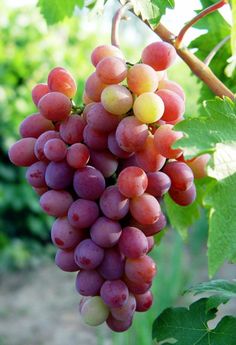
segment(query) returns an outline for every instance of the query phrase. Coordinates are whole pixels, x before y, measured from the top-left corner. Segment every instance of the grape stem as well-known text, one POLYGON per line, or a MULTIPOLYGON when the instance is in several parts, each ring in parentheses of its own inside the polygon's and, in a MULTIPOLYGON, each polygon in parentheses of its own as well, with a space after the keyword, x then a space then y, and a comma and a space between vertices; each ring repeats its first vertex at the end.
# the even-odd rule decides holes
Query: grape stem
POLYGON ((127 21, 127 17, 124 15, 126 11, 132 9, 133 5, 129 2, 128 2, 122 6, 122 7, 118 9, 113 17, 112 21, 111 40, 112 45, 113 45, 119 48, 119 26, 120 22, 122 19, 126 19, 127 21))
POLYGON ((229 2, 226 0, 222 0, 210 6, 203 10, 196 16, 185 25, 180 31, 175 41, 175 47, 176 49, 180 48, 183 38, 185 34, 188 30, 191 27, 202 18, 215 11, 227 4, 229 2))
POLYGON ((231 35, 226 36, 224 39, 223 39, 216 45, 205 59, 204 61, 205 65, 207 65, 208 66, 216 54, 221 48, 231 37, 231 35))

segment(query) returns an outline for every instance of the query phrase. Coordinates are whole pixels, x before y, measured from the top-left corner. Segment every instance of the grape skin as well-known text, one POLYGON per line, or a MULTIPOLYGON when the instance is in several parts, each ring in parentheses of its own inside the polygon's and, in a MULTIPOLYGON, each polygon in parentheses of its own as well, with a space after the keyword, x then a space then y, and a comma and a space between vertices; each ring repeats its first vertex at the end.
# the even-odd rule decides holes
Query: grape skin
POLYGON ((65 191, 49 190, 41 196, 39 203, 44 212, 45 212, 50 215, 56 217, 62 217, 67 215, 68 210, 73 202, 73 199, 69 192, 65 191))
POLYGON ((127 69, 126 64, 123 60, 117 57, 105 57, 97 64, 96 69, 96 73, 101 82, 105 84, 118 84, 123 81, 126 77, 127 73, 127 69))
POLYGON ((80 294, 84 296, 94 296, 98 295, 101 287, 104 282, 104 280, 99 273, 95 270, 81 270, 77 275, 75 284, 77 292, 80 294))
POLYGON ((179 139, 183 137, 183 136, 182 132, 178 132, 173 130, 173 126, 169 124, 164 124, 166 125, 162 125, 155 131, 154 138, 154 143, 156 147, 160 154, 167 158, 177 158, 182 154, 182 150, 180 149, 172 149, 172 145, 179 139))
POLYGON ((35 105, 38 106, 38 104, 41 98, 46 94, 50 92, 50 91, 47 84, 43 83, 42 83, 35 85, 33 89, 32 90, 32 99, 35 105))
POLYGON ((40 100, 38 104, 38 108, 41 115, 45 117, 46 119, 54 121, 62 121, 66 119, 70 114, 72 107, 71 102, 69 98, 63 94, 59 92, 50 92, 43 96, 40 100))
POLYGON ((173 46, 166 42, 154 42, 145 47, 142 53, 142 62, 151 66, 154 70, 159 71, 165 70, 173 64, 176 58, 177 54, 175 49, 173 46))
POLYGON ((54 126, 52 122, 48 120, 40 114, 39 113, 35 113, 35 114, 30 115, 23 120, 21 124, 19 129, 20 135, 24 138, 29 137, 38 138, 41 134, 45 132, 45 131, 54 130, 54 126))
POLYGON ((37 158, 34 152, 34 148, 36 143, 36 139, 34 138, 23 138, 14 143, 10 148, 8 154, 10 160, 14 165, 18 166, 22 166, 26 167, 31 165, 37 161, 37 158))
POLYGON ((123 196, 119 191, 117 186, 108 186, 104 191, 100 198, 99 204, 102 211, 105 216, 113 220, 119 220, 125 217, 129 211, 129 199, 123 196))
POLYGON ((100 292, 101 297, 106 305, 111 308, 113 308, 122 307, 128 300, 129 294, 128 289, 125 283, 121 280, 115 280, 111 281, 107 280, 102 286, 100 292))
POLYGON ((89 269, 94 269, 99 266, 103 259, 104 255, 104 250, 93 242, 91 239, 86 239, 81 242, 78 245, 75 249, 74 255, 75 261, 82 269, 91 270, 89 269))
POLYGON ((122 231, 122 229, 119 222, 114 221, 105 217, 99 217, 93 224, 90 229, 90 235, 93 241, 98 245, 104 248, 108 248, 112 247, 117 244, 121 235, 122 231))
POLYGON ((128 198, 138 197, 144 193, 147 187, 148 183, 147 177, 145 173, 141 168, 132 166, 128 167, 121 171, 118 177, 117 181, 117 185, 119 190, 121 194, 128 198))
POLYGON ((62 140, 58 138, 54 138, 47 141, 44 146, 44 154, 46 157, 48 159, 55 162, 63 160, 66 156, 67 152, 67 148, 66 144, 62 140))
POLYGON ((66 250, 58 249, 55 258, 55 262, 58 267, 63 271, 68 272, 74 272, 79 271, 80 267, 75 263, 74 258, 74 251, 72 250, 66 250))
POLYGON ((97 65, 103 58, 111 56, 117 57, 121 59, 124 59, 124 56, 121 50, 115 46, 111 45, 100 45, 94 49, 91 55, 91 60, 92 64, 96 67, 97 65))
POLYGON ((187 164, 182 162, 175 161, 173 162, 168 162, 163 169, 163 172, 169 176, 171 181, 171 187, 181 191, 184 191, 191 187, 192 183, 193 185, 194 177, 191 168, 189 168, 187 164))
POLYGON ((133 103, 133 99, 132 95, 129 90, 125 87, 121 85, 110 85, 105 88, 104 89, 101 94, 101 101, 104 108, 109 112, 113 114, 120 115, 122 115, 128 112, 132 107, 133 103))
POLYGON ((51 231, 51 237, 52 241, 56 247, 66 250, 75 248, 82 239, 83 241, 84 235, 83 231, 78 231, 70 225, 66 217, 61 217, 63 218, 57 218, 55 222, 53 224, 51 231))
POLYGON ((109 314, 109 310, 108 308, 99 296, 93 296, 86 298, 86 299, 81 305, 80 311, 82 318, 86 324, 90 325, 91 326, 97 326, 101 324, 107 320, 109 314))
POLYGON ((34 187, 38 188, 47 187, 45 177, 47 167, 47 163, 41 161, 37 161, 39 162, 36 162, 29 167, 26 172, 26 179, 28 182, 28 183, 34 187))
POLYGON ((68 220, 69 222, 73 227, 81 229, 82 228, 88 228, 95 222, 99 215, 99 209, 97 205, 94 201, 81 199, 78 199, 71 204, 69 209, 68 212, 68 220))
POLYGON ((83 139, 83 132, 86 125, 86 123, 82 117, 78 115, 73 114, 70 116, 64 121, 60 124, 60 135, 63 140, 68 144, 80 143, 83 139))
POLYGON ((51 92, 52 91, 56 91, 62 93, 67 96, 67 97, 72 98, 75 96, 77 89, 75 81, 72 75, 65 69, 61 67, 57 67, 52 70, 51 71, 48 76, 48 86, 51 92))
POLYGON ((161 97, 160 98, 157 92, 157 94, 150 92, 145 92, 140 95, 136 98, 134 102, 133 109, 134 114, 137 118, 139 120, 144 123, 152 123, 158 121, 163 115, 165 110, 165 106, 163 101, 161 97))
POLYGON ((130 211, 132 215, 136 221, 143 225, 147 225, 155 223, 159 218, 161 213, 161 211, 160 206, 157 200, 151 195, 147 193, 145 193, 141 195, 132 199, 130 203, 130 211))
POLYGON ((148 250, 148 242, 146 237, 141 230, 138 229, 134 227, 128 227, 130 226, 123 228, 123 230, 121 236, 119 240, 119 248, 120 250, 126 257, 135 259, 146 254, 148 250))
POLYGON ((161 89, 156 92, 156 94, 162 99, 164 106, 164 111, 162 115, 161 120, 168 122, 166 123, 176 121, 181 118, 184 113, 185 109, 185 104, 182 98, 176 93, 172 91, 165 89, 161 89))
POLYGON ((127 83, 130 90, 136 94, 139 95, 145 92, 153 92, 157 89, 158 83, 158 76, 156 72, 153 68, 148 65, 144 64, 136 64, 129 69, 127 75, 127 83))
POLYGON ((90 158, 90 152, 86 145, 85 145, 81 143, 75 143, 68 148, 66 158, 67 162, 71 167, 75 169, 79 169, 85 167, 88 162, 90 158))

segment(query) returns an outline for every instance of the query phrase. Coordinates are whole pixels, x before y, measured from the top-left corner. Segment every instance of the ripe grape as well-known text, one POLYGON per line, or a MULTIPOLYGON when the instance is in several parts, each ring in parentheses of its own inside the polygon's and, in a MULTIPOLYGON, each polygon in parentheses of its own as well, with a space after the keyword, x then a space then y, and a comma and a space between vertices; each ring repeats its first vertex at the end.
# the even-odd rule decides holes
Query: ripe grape
POLYGON ((155 172, 147 173, 148 182, 148 186, 147 187, 146 192, 158 198, 162 197, 165 193, 167 193, 171 185, 171 181, 168 175, 160 171, 155 172))
POLYGON ((68 187, 72 184, 73 179, 74 171, 66 162, 67 161, 62 161, 58 162, 50 162, 48 166, 47 167, 45 177, 47 186, 53 189, 60 190, 60 189, 64 189, 68 187))
POLYGON ((55 258, 55 262, 58 267, 62 270, 66 272, 75 272, 79 270, 81 268, 75 263, 74 256, 74 251, 72 250, 66 250, 58 249, 55 258))
POLYGON ((100 45, 94 49, 91 55, 91 60, 92 64, 96 67, 97 65, 103 58, 111 56, 117 57, 121 59, 124 59, 124 56, 121 50, 115 46, 111 45, 100 45))
POLYGON ((155 263, 152 258, 146 255, 145 255, 135 259, 128 258, 126 261, 125 266, 125 273, 128 279, 129 279, 134 282, 138 283, 140 281, 147 283, 150 283, 154 277, 156 273, 156 267, 155 263))
POLYGON ((29 137, 31 138, 24 138, 19 140, 13 144, 10 148, 8 153, 10 161, 15 165, 20 166, 29 166, 36 162, 37 160, 36 156, 34 152, 35 142, 36 144, 36 140, 37 139, 29 137))
POLYGON ((35 144, 34 151, 35 154, 38 159, 43 161, 48 161, 44 153, 44 147, 47 141, 51 139, 58 138, 59 140, 60 136, 58 132, 53 130, 49 130, 41 134, 38 138, 35 144))
POLYGON ((66 216, 69 208, 73 202, 73 199, 69 192, 65 191, 51 190, 49 190, 42 195, 39 202, 42 209, 48 214, 52 216, 59 217, 61 217, 66 216))
POLYGON ((71 102, 69 98, 63 94, 59 92, 50 92, 43 96, 40 100, 38 104, 38 108, 40 112, 40 114, 46 118, 46 119, 54 121, 62 121, 66 119, 70 114, 72 107, 71 102))
POLYGON ((20 126, 19 130, 20 134, 23 138, 30 137, 37 138, 43 133, 46 131, 53 130, 54 126, 52 122, 48 120, 40 114, 39 113, 35 113, 35 114, 30 115, 24 119, 20 126))
POLYGON ((82 271, 78 272, 75 285, 78 292, 79 293, 84 296, 94 296, 98 295, 101 287, 104 282, 104 280, 99 273, 95 270, 80 270, 82 271))
POLYGON ((126 321, 127 319, 131 320, 136 309, 136 300, 133 294, 129 294, 128 300, 127 301, 123 306, 116 308, 111 308, 111 310, 110 310, 113 317, 117 320, 122 321, 126 321))
POLYGON ((149 65, 157 71, 161 71, 166 69, 172 65, 175 60, 177 55, 176 52, 175 48, 173 46, 166 42, 154 42, 145 47, 142 53, 142 62, 149 65))
POLYGON ((47 159, 55 162, 63 160, 66 156, 67 152, 67 147, 63 140, 62 140, 58 138, 54 138, 47 141, 44 146, 44 153, 47 159))
POLYGON ((104 108, 109 112, 113 114, 120 115, 127 113, 132 107, 133 103, 133 99, 132 95, 128 89, 124 86, 120 85, 108 85, 102 92, 101 97, 101 101, 104 108))
POLYGON ((71 226, 68 221, 66 217, 61 217, 63 218, 57 218, 55 222, 53 224, 51 231, 51 238, 54 245, 61 249, 72 249, 76 247, 84 237, 84 235, 83 231, 79 231, 71 226))
POLYGON ((120 193, 117 187, 118 186, 108 186, 104 191, 100 198, 99 204, 102 211, 105 216, 113 220, 118 220, 124 218, 127 214, 129 210, 129 199, 128 199, 120 193))
POLYGON ((88 162, 90 158, 90 154, 89 150, 86 145, 85 145, 81 143, 75 143, 68 148, 66 158, 67 162, 71 167, 75 169, 79 169, 85 167, 88 162))
POLYGON ((97 205, 94 201, 82 199, 78 199, 71 204, 68 213, 68 220, 71 225, 76 228, 87 228, 89 227, 95 222, 99 215, 99 209, 97 205))
POLYGON ((98 245, 104 248, 108 248, 112 247, 117 244, 121 235, 122 229, 119 223, 119 222, 109 219, 105 217, 99 217, 93 224, 90 229, 90 235, 93 241, 98 245))
POLYGON ((122 194, 126 197, 131 198, 136 197, 142 195, 145 191, 147 187, 148 182, 147 177, 145 173, 141 168, 137 167, 132 167, 132 166, 126 168, 122 170, 118 177, 117 182, 118 188, 121 194, 122 194))
POLYGON ((127 330, 131 327, 132 323, 132 318, 130 319, 126 319, 125 321, 121 321, 116 319, 110 314, 106 321, 107 324, 110 329, 116 332, 123 332, 127 330))
POLYGON ((98 269, 99 273, 107 280, 114 280, 119 279, 122 277, 124 269, 124 258, 120 252, 116 247, 106 249, 104 254, 104 258, 101 264, 98 269))
POLYGON ((159 84, 158 85, 158 89, 166 89, 172 91, 176 93, 185 101, 185 94, 183 88, 177 83, 173 81, 169 80, 160 80, 159 84))
POLYGON ((113 57, 109 56, 111 57, 106 57, 101 60, 100 61, 97 65, 96 68, 96 73, 101 82, 105 84, 117 84, 124 80, 126 77, 127 73, 127 69, 125 61, 117 57, 113 57))
POLYGON ((128 301, 129 293, 128 289, 125 283, 121 280, 114 280, 110 281, 108 280, 103 283, 103 284, 100 291, 101 297, 106 305, 108 305, 108 307, 113 308, 121 307, 128 301))
POLYGON ((119 248, 122 254, 123 253, 126 257, 131 258, 138 258, 143 255, 147 253, 148 249, 148 242, 146 237, 143 233, 142 231, 137 228, 128 226, 123 229, 121 236, 119 240, 119 248))
POLYGON ((138 222, 132 222, 134 226, 136 226, 141 230, 142 230, 145 235, 148 236, 152 236, 160 232, 166 225, 167 224, 165 215, 161 212, 159 219, 155 223, 148 225, 144 225, 146 226, 136 223, 138 222))
POLYGON ((116 132, 114 131, 115 132, 111 132, 108 137, 108 147, 111 153, 112 153, 119 158, 127 158, 131 156, 133 154, 128 152, 127 152, 122 149, 119 145, 116 138, 116 132))
POLYGON ((90 150, 90 164, 100 171, 103 175, 106 178, 111 176, 116 172, 118 165, 118 161, 114 155, 107 150, 101 151, 96 151, 90 150))
POLYGON ((47 84, 43 83, 41 83, 36 85, 35 85, 33 89, 32 90, 32 99, 35 105, 38 106, 39 100, 46 94, 50 92, 50 91, 47 84))
POLYGON ((151 282, 147 283, 140 280, 135 282, 133 281, 132 281, 125 276, 124 275, 123 279, 127 286, 130 292, 134 294, 142 294, 149 290, 150 289, 152 284, 151 282))
POLYGON ((104 256, 104 250, 93 242, 91 239, 86 239, 81 242, 78 245, 75 249, 74 256, 75 254, 75 262, 83 269, 89 270, 98 267, 102 261, 104 256))
POLYGON ((151 292, 152 291, 148 291, 143 294, 141 294, 135 295, 136 303, 136 311, 141 312, 147 311, 152 306, 153 300, 153 296, 151 292))
POLYGON ((172 145, 179 139, 184 135, 180 132, 179 132, 172 130, 173 126, 169 124, 164 124, 166 125, 162 125, 155 131, 154 138, 154 142, 157 149, 160 153, 162 155, 167 158, 175 158, 179 157, 182 153, 182 149, 172 149, 172 145))
POLYGON ((156 96, 157 94, 162 100, 164 104, 164 111, 162 115, 161 119, 167 122, 172 122, 177 120, 182 117, 183 114, 185 110, 185 105, 183 99, 176 93, 172 91, 165 89, 161 89, 156 92, 156 96))
POLYGON ((84 90, 82 98, 83 104, 87 105, 93 103, 93 102, 87 95, 85 91, 86 90, 84 90))
POLYGON ((155 245, 155 241, 153 236, 148 236, 147 239, 148 245, 148 249, 147 253, 148 253, 153 249, 155 245))
POLYGON ((86 125, 86 123, 82 117, 78 115, 73 114, 70 116, 64 121, 60 124, 60 135, 63 140, 68 144, 72 144, 81 142, 83 139, 83 131, 86 125))
POLYGON ((91 200, 95 200, 99 198, 105 189, 105 180, 103 176, 100 171, 91 166, 87 166, 81 169, 78 169, 74 175, 74 179, 73 183, 74 189, 78 196, 85 199, 91 200))
POLYGON ((165 106, 161 97, 160 98, 157 94, 150 92, 145 92, 140 95, 135 99, 133 107, 134 114, 137 118, 139 120, 144 123, 151 123, 155 122, 160 119, 163 115, 165 110, 165 106))
POLYGON ((107 145, 108 139, 107 133, 102 132, 100 131, 94 130, 91 126, 87 125, 86 126, 84 129, 83 135, 85 144, 90 148, 96 150, 103 150, 107 148, 108 144, 107 145))
POLYGON ((154 223, 159 219, 161 212, 160 206, 156 198, 149 194, 145 193, 132 199, 130 203, 130 211, 135 220, 139 222, 140 224, 145 225, 153 224, 154 223))
POLYGON ((107 87, 107 85, 101 82, 96 73, 97 72, 93 72, 88 78, 85 85, 85 91, 88 97, 94 102, 100 102, 101 98, 102 91, 107 87))
POLYGON ((57 67, 52 70, 51 71, 48 76, 48 86, 51 92, 52 91, 57 91, 64 94, 65 95, 70 98, 72 98, 75 96, 77 88, 76 85, 75 81, 72 75, 65 69, 61 67, 57 67))
POLYGON ((117 126, 121 119, 119 116, 112 114, 105 110, 105 109, 101 103, 97 103, 90 107, 90 108, 87 113, 86 118, 87 122, 90 126, 92 128, 95 130, 103 132, 110 132, 116 129, 117 126))
POLYGON ((127 75, 127 83, 130 90, 136 94, 139 95, 146 92, 153 92, 157 89, 158 83, 158 77, 156 72, 153 68, 148 65, 144 64, 136 64, 129 69, 127 75))
POLYGON ((187 206, 193 203, 196 198, 196 188, 194 184, 192 184, 188 189, 183 191, 178 189, 176 189, 173 187, 170 188, 169 193, 170 196, 178 205, 183 206, 187 206))
POLYGON ((91 297, 88 297, 82 305, 81 308, 80 312, 83 320, 87 324, 91 326, 97 326, 105 322, 108 317, 109 313, 109 309, 108 308, 103 301, 100 296, 95 296, 91 297))
POLYGON ((182 162, 175 161, 173 162, 168 162, 163 169, 163 172, 169 176, 171 181, 171 187, 172 187, 181 191, 185 191, 186 190, 190 187, 192 186, 194 178, 191 168, 189 168, 187 164, 182 162))
POLYGON ((47 167, 47 163, 41 161, 37 161, 39 162, 36 162, 29 167, 26 172, 26 178, 29 184, 34 187, 39 188, 46 187, 47 185, 46 186, 45 176, 47 167))
POLYGON ((209 161, 211 156, 208 154, 204 154, 197 157, 190 161, 186 161, 186 164, 190 167, 193 172, 195 178, 198 179, 207 176, 206 166, 209 161))

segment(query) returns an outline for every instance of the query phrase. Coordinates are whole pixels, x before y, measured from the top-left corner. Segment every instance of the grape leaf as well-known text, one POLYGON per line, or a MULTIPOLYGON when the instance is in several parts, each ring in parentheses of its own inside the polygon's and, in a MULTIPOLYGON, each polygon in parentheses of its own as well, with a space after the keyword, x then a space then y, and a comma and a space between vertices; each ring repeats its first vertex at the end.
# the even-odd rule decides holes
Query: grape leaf
POLYGON ((81 8, 84 6, 84 0, 67 0, 63 1, 53 0, 47 1, 49 0, 38 0, 37 4, 40 9, 40 11, 44 17, 48 25, 53 24, 62 20, 66 17, 70 17, 73 15, 75 7, 77 6, 81 8))
POLYGON ((156 339, 158 345, 160 343, 163 345, 171 344, 184 345, 236 345, 236 334, 235 330, 236 326, 236 317, 228 316, 223 317, 214 329, 210 329, 207 324, 208 321, 215 319, 218 305, 222 303, 221 299, 215 299, 215 302, 209 310, 208 305, 208 298, 203 298, 190 305, 189 309, 185 308, 169 308, 163 311, 161 315, 156 319, 153 325, 153 339, 156 339))
POLYGON ((212 292, 220 294, 229 298, 236 298, 236 280, 229 281, 227 280, 220 279, 218 280, 213 280, 205 282, 202 282, 191 287, 186 290, 185 293, 194 293, 194 295, 195 295, 207 292, 212 292))

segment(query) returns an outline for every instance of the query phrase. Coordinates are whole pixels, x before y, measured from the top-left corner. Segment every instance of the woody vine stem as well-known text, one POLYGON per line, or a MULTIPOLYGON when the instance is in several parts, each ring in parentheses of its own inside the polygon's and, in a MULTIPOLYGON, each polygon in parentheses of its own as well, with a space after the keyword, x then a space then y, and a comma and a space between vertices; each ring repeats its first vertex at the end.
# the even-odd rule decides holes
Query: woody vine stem
MULTIPOLYGON (((158 24, 156 28, 153 29, 147 21, 144 21, 139 15, 139 18, 155 32, 162 40, 171 44, 175 47, 177 53, 182 59, 189 67, 193 73, 207 85, 215 95, 221 97, 226 96, 233 100, 235 99, 235 97, 231 90, 226 87, 216 76, 212 71, 209 66, 199 59, 187 48, 182 46, 182 40, 185 34, 189 28, 199 20, 209 14, 217 10, 229 2, 226 0, 222 0, 211 6, 207 8, 202 11, 181 29, 177 37, 171 32, 161 23, 158 24)), ((114 46, 119 46, 119 26, 120 22, 123 18, 126 11, 129 10, 133 12, 132 8, 132 4, 128 2, 119 9, 115 14, 113 18, 112 25, 112 30, 111 41, 114 46)))

